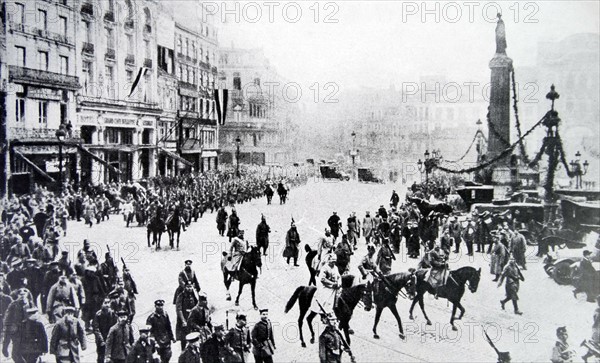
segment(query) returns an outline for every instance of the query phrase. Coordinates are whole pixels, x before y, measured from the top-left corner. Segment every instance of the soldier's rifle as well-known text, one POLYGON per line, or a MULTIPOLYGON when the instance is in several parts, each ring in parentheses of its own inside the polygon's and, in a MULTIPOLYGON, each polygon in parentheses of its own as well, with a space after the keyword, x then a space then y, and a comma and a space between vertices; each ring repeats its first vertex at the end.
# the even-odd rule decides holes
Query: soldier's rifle
MULTIPOLYGON (((352 352, 350 346, 346 341, 343 335, 337 327, 331 326, 338 335, 341 342, 347 351, 350 356, 350 358, 352 363, 356 363, 356 361, 355 357, 352 352)), ((323 307, 320 302, 316 299, 315 299, 323 315, 328 316, 328 314, 323 307)))

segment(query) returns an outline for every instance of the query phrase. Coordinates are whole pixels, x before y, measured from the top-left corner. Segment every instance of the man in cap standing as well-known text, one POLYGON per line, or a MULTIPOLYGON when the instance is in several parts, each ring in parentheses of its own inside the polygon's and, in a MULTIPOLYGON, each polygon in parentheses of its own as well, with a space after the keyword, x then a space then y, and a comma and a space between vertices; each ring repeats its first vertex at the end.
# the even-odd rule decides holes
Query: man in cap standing
MULTIPOLYGON (((38 309, 35 306, 26 310, 28 318, 22 322, 22 340, 21 353, 24 362, 38 362, 39 357, 48 352, 48 338, 46 332, 44 323, 42 322, 38 313, 38 309)), ((15 348, 15 342, 13 339, 13 351, 15 348)), ((13 358, 14 362, 20 362, 18 361, 13 358)))
POLYGON ((168 363, 172 355, 171 343, 175 341, 169 316, 164 310, 164 300, 155 300, 155 311, 147 318, 146 324, 152 327, 151 330, 151 334, 156 341, 158 346, 157 350, 162 363, 168 363))
POLYGON ((323 319, 326 320, 326 325, 325 329, 319 338, 319 357, 321 363, 341 363, 341 358, 343 350, 350 353, 348 348, 343 345, 342 341, 337 328, 338 321, 336 317, 332 312, 323 319))
POLYGON ((338 213, 334 211, 332 215, 329 218, 327 222, 334 240, 335 243, 335 241, 339 235, 340 227, 340 217, 336 214, 338 213))
POLYGON ((64 308, 68 306, 73 307, 77 310, 80 308, 79 302, 76 291, 72 284, 68 281, 67 276, 61 275, 58 282, 52 286, 49 292, 47 303, 48 310, 47 314, 51 323, 62 317, 64 308))
POLYGON ((600 290, 598 287, 599 281, 598 283, 597 274, 595 268, 594 268, 590 259, 592 252, 587 249, 583 251, 583 258, 580 263, 580 268, 581 272, 580 276, 576 281, 576 288, 572 291, 576 299, 579 292, 585 292, 587 296, 586 297, 588 302, 594 302, 594 291, 600 290))
POLYGON ((51 337, 50 346, 50 354, 55 355, 57 363, 79 363, 79 348, 86 351, 87 345, 84 328, 80 321, 75 316, 76 308, 69 306, 64 309, 64 315, 54 326, 51 337))
POLYGON ((575 357, 576 353, 569 345, 568 340, 568 335, 567 330, 565 326, 557 328, 556 333, 558 339, 555 344, 552 351, 551 362, 554 363, 566 363, 573 362, 575 357))
POLYGON ((236 325, 232 328, 229 331, 225 337, 225 342, 226 348, 229 353, 229 362, 234 363, 248 363, 248 353, 250 352, 251 342, 250 333, 247 327, 247 320, 245 314, 238 313, 236 317, 236 325))
POLYGON ((287 259, 286 263, 289 267, 290 259, 293 259, 295 268, 300 266, 297 263, 298 256, 299 252, 299 248, 298 247, 301 242, 300 237, 298 232, 294 221, 292 220, 290 229, 287 231, 286 238, 286 246, 284 251, 284 255, 287 259))
POLYGON ((273 363, 273 355, 276 348, 273 333, 272 325, 268 317, 268 309, 260 309, 261 318, 260 321, 256 323, 251 332, 252 342, 253 348, 252 352, 255 359, 255 363, 273 363))
POLYGON ((210 314, 210 310, 208 309, 207 296, 205 292, 201 292, 198 297, 197 304, 190 311, 186 323, 188 332, 193 332, 193 331, 201 333, 201 338, 204 342, 210 335, 212 327, 210 314))
POLYGON ((192 332, 185 336, 185 341, 187 341, 187 346, 183 349, 181 354, 178 360, 179 363, 201 363, 200 344, 200 333, 196 332, 192 332))
POLYGON ((176 304, 176 300, 178 295, 183 291, 188 283, 191 283, 196 292, 199 292, 201 289, 195 272, 192 268, 192 260, 189 259, 185 261, 185 266, 183 270, 179 273, 178 280, 178 287, 175 293, 173 304, 176 304))
POLYGON ((120 311, 117 313, 118 319, 117 323, 110 328, 106 341, 105 363, 125 363, 128 355, 134 342, 133 330, 131 326, 128 322, 128 311, 120 311))
POLYGON ((95 338, 97 357, 97 363, 105 363, 106 342, 110 329, 116 324, 118 319, 116 313, 111 308, 111 300, 107 296, 104 301, 100 310, 95 313, 93 320, 93 330, 95 338))
POLYGON ((518 302, 518 294, 520 282, 518 281, 524 281, 524 277, 516 264, 514 257, 511 256, 507 265, 505 266, 498 282, 498 287, 500 287, 503 281, 506 279, 506 283, 505 287, 506 293, 506 298, 500 301, 503 310, 505 309, 505 305, 508 301, 512 301, 514 309, 514 313, 518 315, 522 315, 522 312, 519 310, 517 300, 518 302))
POLYGON ((264 215, 261 216, 261 221, 257 227, 256 234, 256 242, 259 249, 263 248, 263 255, 266 256, 269 243, 269 234, 271 231, 269 226, 267 223, 264 215))
POLYGON ((320 283, 315 294, 310 307, 310 310, 318 314, 322 314, 321 305, 327 312, 333 311, 338 292, 341 287, 341 276, 336 265, 337 260, 336 255, 331 255, 329 258, 328 264, 324 266, 320 274, 320 283), (320 302, 321 306, 319 306, 320 302))
POLYGON ((127 357, 127 363, 154 363, 159 361, 153 358, 153 354, 156 350, 156 344, 154 340, 149 337, 149 335, 151 328, 150 326, 144 326, 139 329, 139 338, 134 344, 132 348, 127 357))
POLYGON ((182 350, 185 349, 186 334, 190 331, 188 327, 187 320, 192 309, 196 306, 198 299, 194 291, 192 282, 188 281, 183 291, 176 297, 176 313, 177 317, 176 328, 176 339, 181 341, 182 350))
POLYGON ((370 216, 370 212, 366 210, 366 214, 362 222, 362 227, 363 235, 367 244, 371 242, 371 238, 373 230, 375 227, 374 222, 375 224, 374 219, 370 216))
POLYGON ((223 325, 218 325, 214 327, 212 335, 201 347, 201 357, 203 363, 224 363, 227 353, 225 342, 224 338, 225 332, 223 325))

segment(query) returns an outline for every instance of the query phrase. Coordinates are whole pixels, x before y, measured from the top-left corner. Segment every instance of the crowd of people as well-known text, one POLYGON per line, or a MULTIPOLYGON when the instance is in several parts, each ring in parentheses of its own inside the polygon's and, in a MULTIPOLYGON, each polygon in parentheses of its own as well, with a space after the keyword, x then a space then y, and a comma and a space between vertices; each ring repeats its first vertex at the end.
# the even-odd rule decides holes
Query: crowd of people
MULTIPOLYGON (((180 214, 184 225, 198 220, 207 211, 213 212, 258 198, 265 194, 265 189, 277 185, 288 191, 293 187, 306 182, 307 178, 300 174, 274 180, 259 172, 243 170, 238 178, 230 167, 211 173, 154 178, 142 183, 114 183, 89 187, 84 190, 65 189, 59 194, 37 185, 32 193, 3 199, 1 204, 0 247, 0 339, 2 343, 2 354, 16 362, 36 362, 39 357, 49 352, 60 362, 79 362, 80 351, 87 348, 87 335, 94 334, 98 362, 168 362, 170 358, 170 343, 178 339, 185 348, 180 358, 181 362, 209 362, 221 362, 224 353, 246 355, 252 345, 257 356, 262 356, 268 339, 275 350, 272 332, 263 340, 266 328, 259 331, 259 324, 254 328, 251 339, 242 334, 245 318, 241 313, 235 328, 226 333, 221 325, 212 327, 206 306, 206 295, 201 293, 194 299, 189 296, 190 287, 185 268, 180 277, 181 290, 174 300, 178 308, 176 336, 172 333, 169 318, 163 309, 164 301, 155 302, 156 310, 147 320, 148 326, 139 328, 139 338, 135 342, 131 323, 136 313, 137 286, 125 263, 119 268, 108 249, 102 263, 88 240, 83 241, 83 247, 72 262, 64 245, 69 223, 82 222, 91 227, 122 213, 127 228, 134 220, 140 225, 149 225, 156 217, 168 218, 175 213, 180 214), (52 324, 51 337, 46 336, 45 322, 52 324), (180 310, 192 302, 192 308, 180 310)), ((236 236, 237 232, 230 215, 229 236, 236 236)), ((268 325, 268 310, 260 312, 268 325)))

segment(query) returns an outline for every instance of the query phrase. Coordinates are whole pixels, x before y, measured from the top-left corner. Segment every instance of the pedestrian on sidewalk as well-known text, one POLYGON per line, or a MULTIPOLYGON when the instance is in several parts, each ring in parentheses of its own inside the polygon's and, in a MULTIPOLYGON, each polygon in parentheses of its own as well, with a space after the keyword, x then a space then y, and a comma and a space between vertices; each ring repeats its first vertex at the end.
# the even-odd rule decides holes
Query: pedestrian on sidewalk
POLYGON ((506 298, 500 301, 502 309, 505 310, 505 305, 508 301, 512 301, 514 309, 514 313, 518 315, 522 315, 522 312, 519 310, 517 300, 518 302, 518 293, 520 285, 520 281, 524 281, 524 277, 516 264, 514 257, 511 256, 508 263, 505 267, 502 273, 498 282, 498 286, 499 288, 505 279, 506 281, 505 288, 506 294, 506 298))

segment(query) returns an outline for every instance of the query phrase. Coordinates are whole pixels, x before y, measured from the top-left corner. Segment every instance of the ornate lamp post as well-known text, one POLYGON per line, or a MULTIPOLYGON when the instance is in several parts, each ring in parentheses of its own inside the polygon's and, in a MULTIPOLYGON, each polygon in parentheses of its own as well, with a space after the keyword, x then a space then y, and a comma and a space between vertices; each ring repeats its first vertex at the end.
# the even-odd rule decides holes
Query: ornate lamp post
POLYGON ((59 193, 62 194, 63 186, 63 171, 62 173, 63 165, 63 157, 62 148, 66 135, 65 127, 62 123, 59 128, 56 132, 55 135, 57 137, 59 144, 58 142, 59 150, 59 193))
POLYGON ((583 164, 583 168, 580 162, 581 154, 578 150, 575 155, 576 159, 570 161, 571 170, 574 175, 575 179, 575 189, 582 189, 582 178, 587 172, 589 165, 588 161, 586 159, 583 164))
POLYGON ((236 175, 239 179, 240 176, 239 169, 240 149, 241 140, 239 136, 235 139, 237 149, 236 150, 236 175))
POLYGON ((356 134, 355 132, 352 132, 351 137, 352 135, 352 148, 350 151, 350 155, 352 159, 352 171, 353 177, 354 179, 355 169, 355 161, 357 154, 358 156, 358 151, 355 146, 356 134))
POLYGON ((425 172, 426 176, 426 183, 428 183, 429 174, 432 172, 437 163, 439 158, 441 158, 441 154, 439 150, 433 150, 430 155, 429 150, 426 150, 424 154, 424 161, 418 160, 417 165, 418 165, 418 169, 421 173, 425 172))

